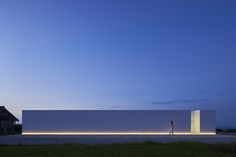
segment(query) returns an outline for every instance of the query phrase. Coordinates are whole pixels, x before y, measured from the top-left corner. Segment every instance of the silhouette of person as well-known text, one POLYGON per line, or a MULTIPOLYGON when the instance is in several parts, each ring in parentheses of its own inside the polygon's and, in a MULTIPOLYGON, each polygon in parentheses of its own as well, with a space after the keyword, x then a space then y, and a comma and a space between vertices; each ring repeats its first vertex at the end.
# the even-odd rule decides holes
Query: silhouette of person
POLYGON ((170 135, 174 135, 174 123, 175 122, 171 121, 171 131, 169 133, 170 135))

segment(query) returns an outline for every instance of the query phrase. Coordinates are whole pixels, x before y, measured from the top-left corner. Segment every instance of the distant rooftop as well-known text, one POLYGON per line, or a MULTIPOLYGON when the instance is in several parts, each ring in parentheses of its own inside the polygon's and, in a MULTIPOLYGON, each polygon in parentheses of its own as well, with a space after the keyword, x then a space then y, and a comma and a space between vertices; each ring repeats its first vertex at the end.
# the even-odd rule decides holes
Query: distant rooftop
POLYGON ((19 121, 16 117, 5 108, 5 106, 0 106, 0 120, 8 120, 19 121))

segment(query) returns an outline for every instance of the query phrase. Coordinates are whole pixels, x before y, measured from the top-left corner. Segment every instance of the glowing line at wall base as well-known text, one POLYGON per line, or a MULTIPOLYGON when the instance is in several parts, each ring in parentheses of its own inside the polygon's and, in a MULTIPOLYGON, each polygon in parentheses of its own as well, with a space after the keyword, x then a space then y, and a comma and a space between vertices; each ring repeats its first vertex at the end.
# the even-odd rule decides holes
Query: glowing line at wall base
MULTIPOLYGON (((23 132, 22 135, 169 135, 169 133, 167 132, 23 132)), ((214 132, 205 132, 199 133, 183 132, 177 132, 173 134, 176 135, 216 135, 216 133, 214 132)))

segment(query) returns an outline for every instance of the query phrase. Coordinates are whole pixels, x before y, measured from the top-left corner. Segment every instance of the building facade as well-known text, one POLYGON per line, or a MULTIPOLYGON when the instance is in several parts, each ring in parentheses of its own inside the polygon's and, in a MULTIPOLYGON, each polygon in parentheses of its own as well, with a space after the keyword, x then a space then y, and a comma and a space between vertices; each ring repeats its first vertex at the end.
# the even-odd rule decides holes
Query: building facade
POLYGON ((197 134, 208 134, 210 135, 215 134, 215 111, 209 110, 199 110, 195 111, 187 110, 23 110, 22 117, 23 131, 22 133, 26 135, 35 134, 75 134, 82 135, 95 134, 99 135, 120 134, 129 134, 140 135, 144 134, 161 135, 169 134, 173 130, 174 134, 178 135, 197 134))
POLYGON ((5 108, 5 106, 0 106, 0 135, 12 134, 15 133, 15 125, 16 121, 20 121, 18 119, 5 108))

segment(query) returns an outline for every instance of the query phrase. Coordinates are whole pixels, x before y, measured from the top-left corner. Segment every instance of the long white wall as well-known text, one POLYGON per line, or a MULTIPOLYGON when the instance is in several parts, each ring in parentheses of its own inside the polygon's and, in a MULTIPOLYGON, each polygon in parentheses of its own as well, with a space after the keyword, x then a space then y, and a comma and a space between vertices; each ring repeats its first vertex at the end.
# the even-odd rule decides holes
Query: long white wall
POLYGON ((157 132, 167 132, 171 130, 170 121, 174 121, 175 127, 176 132, 190 132, 190 112, 180 110, 176 111, 158 110, 78 110, 74 111, 64 110, 63 111, 59 110, 42 111, 34 110, 27 110, 23 112, 23 132, 40 132, 44 131, 53 132, 73 131, 82 132, 138 132, 142 131, 151 132, 159 131, 157 132))
POLYGON ((200 131, 203 132, 212 132, 214 131, 215 133, 216 125, 216 112, 212 110, 201 110, 200 113, 200 131))
MULTIPOLYGON (((183 133, 191 133, 191 110, 23 110, 22 116, 23 130, 23 135, 24 133, 63 132, 163 132, 167 133, 171 130, 171 126, 170 122, 174 120, 174 131, 183 133)), ((208 118, 209 121, 206 123, 210 123, 211 119, 212 118, 208 118)), ((206 129, 209 132, 214 130, 206 129)))

